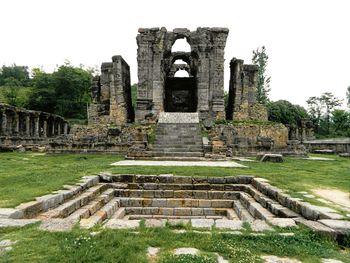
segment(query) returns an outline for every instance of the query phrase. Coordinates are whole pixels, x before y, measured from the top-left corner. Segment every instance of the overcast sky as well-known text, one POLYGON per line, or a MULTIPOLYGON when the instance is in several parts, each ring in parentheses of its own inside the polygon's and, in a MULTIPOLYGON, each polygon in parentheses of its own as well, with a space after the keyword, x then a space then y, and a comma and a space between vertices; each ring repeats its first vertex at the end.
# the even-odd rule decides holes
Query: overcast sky
POLYGON ((137 83, 137 47, 135 38, 139 27, 165 27, 169 30, 179 27, 186 27, 194 31, 197 27, 227 27, 230 31, 225 51, 225 89, 228 89, 229 62, 232 57, 244 59, 246 63, 251 63, 252 50, 265 44, 269 57, 268 74, 272 77, 270 98, 274 100, 283 99, 305 106, 306 99, 311 96, 316 96, 328 91, 343 99, 345 98, 346 89, 350 84, 350 0, 238 0, 191 0, 178 0, 174 1, 156 0, 0 0, 0 23, 1 27, 0 48, 0 65, 10 65, 14 63, 31 67, 41 66, 47 71, 51 71, 68 59, 73 65, 99 66, 103 62, 111 61, 112 55, 122 55, 130 66, 132 83, 137 83))

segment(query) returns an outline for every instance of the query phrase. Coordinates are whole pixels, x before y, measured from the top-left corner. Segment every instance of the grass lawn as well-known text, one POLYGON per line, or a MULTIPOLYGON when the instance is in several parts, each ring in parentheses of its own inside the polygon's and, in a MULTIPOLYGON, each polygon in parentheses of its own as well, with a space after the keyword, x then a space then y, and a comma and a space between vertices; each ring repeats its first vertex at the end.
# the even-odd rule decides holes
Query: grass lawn
MULTIPOLYGON (((216 252, 231 262, 249 263, 254 262, 261 262, 260 255, 272 255, 296 258, 306 263, 320 262, 320 258, 328 258, 339 259, 346 263, 350 263, 350 249, 341 248, 335 243, 317 235, 304 228, 283 230, 279 229, 263 236, 253 236, 247 228, 242 235, 234 235, 220 234, 214 230, 210 235, 193 232, 189 226, 184 226, 189 232, 182 234, 174 233, 171 227, 147 229, 141 226, 136 232, 123 230, 105 230, 100 225, 91 230, 82 230, 77 227, 69 232, 52 233, 39 230, 36 225, 20 228, 0 228, 0 241, 6 239, 17 241, 12 250, 0 256, 0 262, 115 262, 126 263, 149 262, 146 255, 147 247, 160 247, 160 256, 153 262, 160 263, 178 263, 182 262, 205 263, 215 262, 214 257, 216 252), (187 256, 175 257, 169 253, 173 250, 180 247, 194 247, 206 253, 196 257, 187 256), (279 232, 294 232, 294 236, 280 236, 279 232), (100 232, 96 235, 91 235, 91 231, 100 232)), ((281 164, 252 162, 243 162, 250 168, 170 167, 111 167, 111 163, 124 158, 113 155, 49 155, 27 152, 25 153, 0 153, 0 207, 13 207, 21 203, 62 188, 62 185, 77 182, 83 175, 90 175, 100 172, 153 174, 172 173, 180 175, 215 176, 223 176, 249 174, 269 179, 273 185, 286 189, 292 194, 314 188, 335 188, 348 192, 350 188, 350 160, 333 156, 327 156, 335 161, 313 161, 290 159, 281 164)))
POLYGON ((349 250, 339 248, 336 244, 305 229, 289 230, 287 232, 294 232, 294 236, 282 236, 277 232, 267 233, 263 236, 255 236, 250 234, 248 230, 241 235, 232 235, 219 233, 213 230, 212 234, 202 234, 190 231, 184 234, 174 233, 170 227, 148 229, 141 227, 138 231, 116 230, 107 230, 97 227, 93 230, 101 233, 92 236, 91 231, 81 230, 77 228, 72 231, 51 233, 38 230, 35 225, 19 229, 9 228, 0 230, 0 239, 6 239, 17 240, 17 243, 13 246, 13 250, 0 257, 0 262, 103 262, 126 263, 148 262, 146 252, 148 247, 160 247, 159 258, 154 262, 163 263, 206 263, 217 262, 209 259, 216 253, 233 262, 248 263, 261 262, 260 255, 273 255, 284 257, 297 258, 305 263, 320 262, 320 258, 328 258, 339 259, 346 263, 350 263, 350 255, 349 250), (208 258, 202 257, 193 258, 187 257, 174 258, 169 252, 181 247, 193 247, 207 253, 208 258))
POLYGON ((294 194, 299 191, 308 191, 315 188, 336 188, 346 192, 350 192, 350 160, 345 158, 330 155, 329 158, 333 158, 335 161, 316 161, 295 159, 291 158, 287 159, 285 163, 275 163, 243 162, 241 163, 250 167, 248 168, 181 167, 145 167, 141 166, 129 167, 116 167, 110 166, 111 163, 123 159, 114 155, 47 155, 31 153, 0 153, 0 203, 0 207, 13 207, 23 202, 32 200, 35 197, 43 195, 62 188, 62 185, 76 182, 81 176, 94 174, 103 171, 118 173, 155 174, 170 173, 181 175, 211 176, 252 175, 269 179, 271 183, 276 186, 289 191, 289 193, 294 194))

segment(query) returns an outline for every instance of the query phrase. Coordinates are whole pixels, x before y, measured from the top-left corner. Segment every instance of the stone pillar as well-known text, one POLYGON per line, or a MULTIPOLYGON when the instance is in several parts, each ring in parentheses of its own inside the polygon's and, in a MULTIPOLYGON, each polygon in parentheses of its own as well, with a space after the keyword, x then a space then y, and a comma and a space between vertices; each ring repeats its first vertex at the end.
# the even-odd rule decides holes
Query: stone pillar
POLYGON ((55 134, 55 119, 53 119, 52 125, 52 129, 51 133, 54 138, 55 134))
POLYGON ((58 136, 61 135, 61 120, 59 120, 57 124, 57 134, 58 136))
POLYGON ((68 133, 68 124, 66 121, 64 124, 64 135, 67 135, 68 133))
POLYGON ((43 122, 43 137, 47 137, 47 119, 44 119, 43 122))
POLYGON ((39 137, 39 117, 37 114, 34 118, 34 137, 39 137))
POLYGON ((26 126, 25 134, 26 136, 30 136, 30 116, 28 113, 25 118, 26 126))
POLYGON ((14 129, 13 133, 17 135, 19 134, 19 115, 16 111, 14 114, 14 120, 13 118, 14 124, 14 129))
POLYGON ((7 116, 5 111, 3 111, 2 114, 2 121, 1 126, 2 132, 5 136, 7 133, 7 116))

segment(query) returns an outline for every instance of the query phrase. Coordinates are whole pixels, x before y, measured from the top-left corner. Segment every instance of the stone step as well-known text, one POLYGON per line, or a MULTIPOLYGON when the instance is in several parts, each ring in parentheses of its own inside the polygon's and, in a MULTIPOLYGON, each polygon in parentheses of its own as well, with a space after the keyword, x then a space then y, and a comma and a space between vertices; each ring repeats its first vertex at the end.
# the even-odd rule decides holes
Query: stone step
POLYGON ((120 206, 125 207, 160 207, 169 208, 184 207, 207 208, 233 208, 233 200, 217 199, 203 199, 181 198, 137 198, 123 197, 119 197, 120 202, 120 206))
POLYGON ((254 218, 249 212, 242 204, 239 200, 235 200, 234 203, 234 210, 238 216, 240 220, 248 222, 253 222, 254 220, 254 218))
POLYGON ((103 184, 99 183, 97 185, 87 189, 79 195, 70 200, 55 208, 39 215, 38 218, 46 219, 49 218, 63 218, 67 217, 80 208, 86 205, 90 202, 95 199, 96 195, 97 196, 110 187, 108 184, 103 184))
POLYGON ((207 184, 196 184, 198 185, 186 184, 182 185, 176 184, 155 184, 147 183, 148 187, 151 186, 162 188, 161 190, 154 190, 132 189, 116 189, 114 194, 118 197, 137 198, 188 198, 205 200, 206 199, 222 199, 235 200, 239 199, 241 190, 243 186, 239 185, 235 185, 235 191, 205 190, 167 190, 173 187, 178 189, 182 187, 186 188, 187 187, 193 188, 194 187, 204 188, 206 186, 215 188, 220 189, 224 189, 225 185, 215 184, 211 185, 207 184))
POLYGON ((196 219, 202 219, 200 218, 207 219, 227 219, 227 217, 223 216, 184 216, 158 215, 140 215, 134 214, 136 215, 128 215, 123 218, 125 220, 133 220, 152 219, 150 218, 157 219, 163 219, 172 220, 177 219, 181 220, 196 219))
MULTIPOLYGON (((199 217, 210 216, 218 216, 223 217, 223 216, 227 217, 228 213, 228 208, 210 208, 188 207, 145 207, 139 206, 141 207, 125 207, 125 215, 146 215, 177 216, 195 216, 199 217)), ((229 217, 230 216, 236 217, 231 208, 229 217)))
POLYGON ((114 198, 111 200, 99 210, 91 216, 88 218, 83 218, 80 222, 80 227, 85 229, 90 228, 91 228, 97 224, 100 223, 109 218, 116 212, 119 206, 119 202, 118 198, 114 198))
POLYGON ((69 219, 75 220, 77 221, 84 218, 88 218, 94 214, 110 201, 115 195, 115 190, 113 189, 107 189, 107 190, 86 205, 78 209, 66 218, 69 219))
POLYGON ((153 151, 152 155, 156 157, 162 156, 165 157, 203 157, 203 152, 165 152, 153 151))
POLYGON ((240 192, 240 200, 242 204, 249 212, 254 218, 258 219, 267 220, 275 217, 275 215, 271 213, 268 209, 265 208, 252 197, 249 194, 240 192))
POLYGON ((252 186, 247 187, 247 192, 259 203, 265 208, 278 217, 283 218, 296 218, 301 216, 290 209, 281 205, 278 201, 273 200, 260 192, 255 188, 252 186))
POLYGON ((203 149, 199 147, 192 148, 190 147, 172 148, 167 148, 157 147, 153 149, 153 152, 170 153, 174 152, 174 153, 178 152, 185 153, 183 152, 192 153, 198 153, 198 152, 202 153, 203 151, 203 149))

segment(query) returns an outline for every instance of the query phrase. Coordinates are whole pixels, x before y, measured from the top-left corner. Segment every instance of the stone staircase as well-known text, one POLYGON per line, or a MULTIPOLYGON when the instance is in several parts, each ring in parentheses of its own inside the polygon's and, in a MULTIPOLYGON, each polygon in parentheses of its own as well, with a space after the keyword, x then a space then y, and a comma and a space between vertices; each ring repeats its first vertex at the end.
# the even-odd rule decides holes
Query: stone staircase
POLYGON ((99 175, 84 177, 81 182, 75 185, 65 185, 64 189, 51 194, 39 197, 34 201, 24 203, 13 209, 6 210, 9 214, 0 216, 0 224, 10 225, 23 225, 41 221, 40 228, 49 231, 68 231, 77 223, 82 228, 91 228, 101 223, 108 228, 137 228, 143 219, 146 226, 159 227, 169 224, 190 224, 195 228, 211 229, 213 227, 224 230, 239 230, 244 227, 244 223, 249 224, 253 231, 261 231, 272 230, 272 226, 285 227, 291 227, 301 224, 321 233, 325 233, 332 237, 342 237, 350 228, 345 225, 350 222, 343 220, 342 215, 323 207, 314 206, 291 197, 277 188, 270 185, 263 179, 249 176, 209 177, 162 175, 145 175, 123 174, 114 175, 105 173, 99 175), (333 224, 344 225, 342 229, 332 228, 333 224))
POLYGON ((177 157, 194 158, 203 157, 203 145, 198 113, 183 113, 175 112, 177 113, 162 112, 160 115, 156 130, 156 138, 153 150, 153 157, 164 157, 166 158, 177 157))

